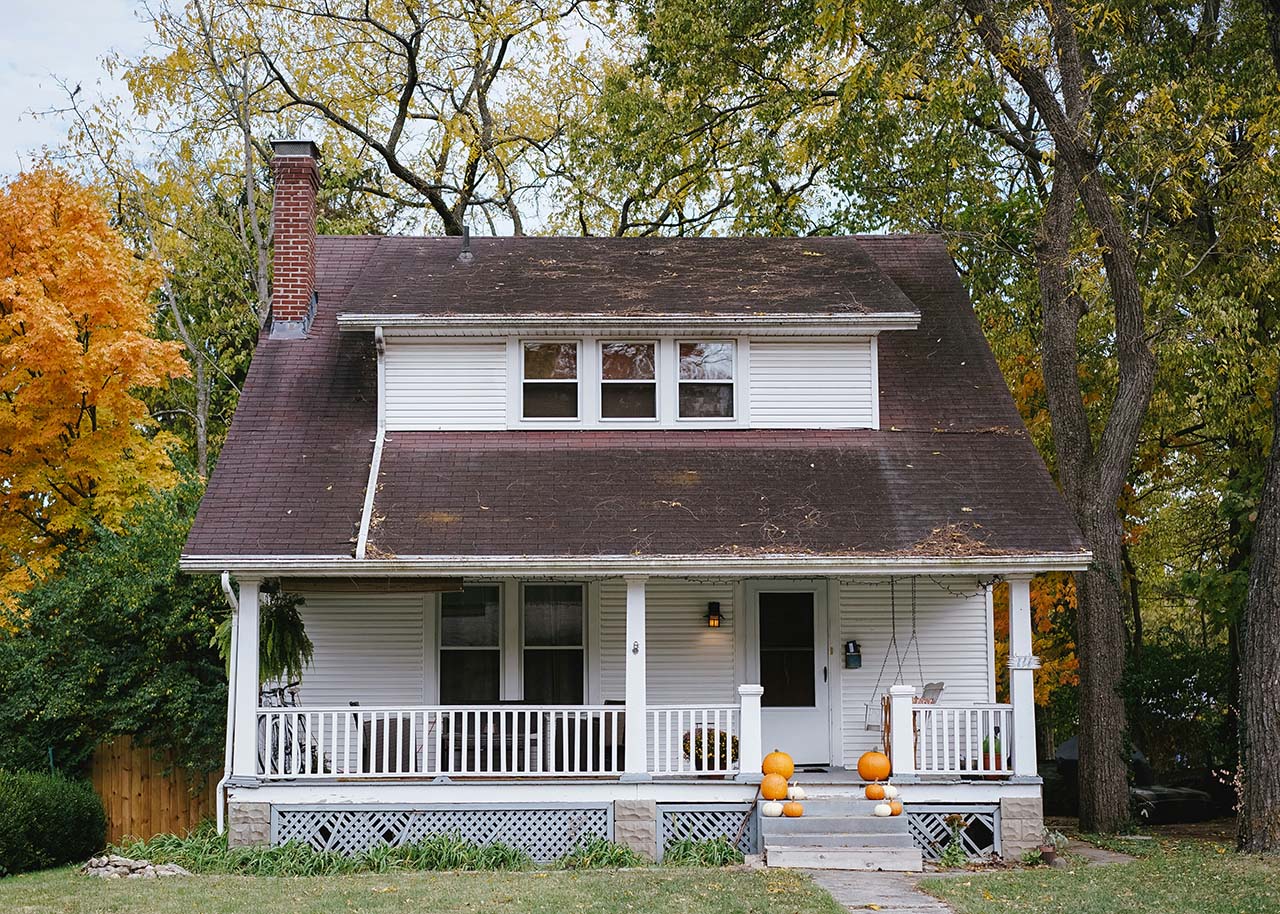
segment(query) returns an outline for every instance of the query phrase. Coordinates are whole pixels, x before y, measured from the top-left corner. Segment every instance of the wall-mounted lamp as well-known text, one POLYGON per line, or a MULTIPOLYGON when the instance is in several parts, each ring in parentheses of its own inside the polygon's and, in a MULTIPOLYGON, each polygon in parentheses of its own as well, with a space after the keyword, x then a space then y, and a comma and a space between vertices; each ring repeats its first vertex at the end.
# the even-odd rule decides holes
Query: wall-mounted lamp
POLYGON ((716 628, 721 626, 722 618, 720 603, 716 601, 710 601, 708 605, 707 623, 709 628, 716 628))

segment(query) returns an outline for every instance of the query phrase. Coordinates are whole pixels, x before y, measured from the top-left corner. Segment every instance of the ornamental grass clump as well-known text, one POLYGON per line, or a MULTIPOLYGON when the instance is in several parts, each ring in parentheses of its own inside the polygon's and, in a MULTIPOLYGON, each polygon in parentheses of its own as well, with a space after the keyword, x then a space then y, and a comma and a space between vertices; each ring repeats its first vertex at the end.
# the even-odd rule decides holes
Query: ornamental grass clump
POLYGON ((558 866, 565 869, 610 869, 647 866, 650 862, 627 846, 596 836, 591 836, 580 841, 570 853, 556 861, 558 866))
POLYGON ((154 863, 177 863, 194 873, 272 876, 319 876, 437 870, 474 871, 515 870, 532 865, 529 857, 522 850, 498 843, 480 845, 455 835, 433 835, 413 844, 395 846, 380 844, 350 856, 331 851, 318 851, 298 841, 274 847, 228 847, 226 835, 219 835, 206 823, 187 836, 161 835, 148 840, 125 844, 116 850, 121 855, 136 859, 147 859, 154 863))
POLYGON ((691 838, 678 839, 666 846, 662 861, 667 866, 708 867, 721 867, 740 864, 744 861, 744 855, 728 838, 721 836, 713 839, 699 840, 691 838))

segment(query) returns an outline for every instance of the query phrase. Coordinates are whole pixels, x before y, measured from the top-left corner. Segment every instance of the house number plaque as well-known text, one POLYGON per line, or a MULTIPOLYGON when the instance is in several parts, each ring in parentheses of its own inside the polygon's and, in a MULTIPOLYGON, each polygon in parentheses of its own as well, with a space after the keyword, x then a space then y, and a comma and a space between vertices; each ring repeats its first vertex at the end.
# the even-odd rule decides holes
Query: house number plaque
POLYGON ((1041 661, 1039 657, 1035 655, 1010 655, 1008 665, 1010 669, 1019 670, 1035 670, 1041 668, 1041 661))

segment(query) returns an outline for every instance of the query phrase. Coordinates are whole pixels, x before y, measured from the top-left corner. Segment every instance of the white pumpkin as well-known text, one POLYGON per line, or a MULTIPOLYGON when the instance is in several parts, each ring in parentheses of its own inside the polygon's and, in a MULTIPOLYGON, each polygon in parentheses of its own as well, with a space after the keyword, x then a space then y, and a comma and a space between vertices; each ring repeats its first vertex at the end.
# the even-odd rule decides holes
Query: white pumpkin
POLYGON ((874 808, 874 815, 877 817, 889 817, 892 813, 892 807, 887 803, 879 803, 874 808))
POLYGON ((783 803, 776 801, 769 801, 761 804, 761 814, 766 817, 778 817, 782 816, 783 810, 783 803))
POLYGON ((891 784, 885 784, 884 787, 885 795, 885 799, 890 800, 897 798, 899 794, 899 792, 897 788, 891 784))
POLYGON ((789 800, 802 801, 806 799, 807 795, 804 789, 799 784, 792 784, 788 789, 787 795, 789 800))

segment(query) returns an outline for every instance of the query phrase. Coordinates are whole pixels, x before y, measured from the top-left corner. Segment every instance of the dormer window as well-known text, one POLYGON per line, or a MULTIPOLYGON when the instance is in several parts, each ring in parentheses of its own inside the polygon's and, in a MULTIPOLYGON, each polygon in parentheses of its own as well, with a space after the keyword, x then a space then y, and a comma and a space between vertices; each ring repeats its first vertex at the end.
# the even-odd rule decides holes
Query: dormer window
POLYGON ((601 387, 600 396, 601 419, 646 419, 653 420, 657 418, 657 401, 656 344, 652 342, 602 342, 600 346, 601 387))
POLYGON ((525 342, 522 347, 523 365, 523 417, 527 419, 553 419, 576 418, 579 414, 578 361, 579 350, 577 342, 525 342))
POLYGON ((733 341, 696 341, 678 343, 678 414, 680 419, 730 419, 734 417, 735 350, 733 341))

